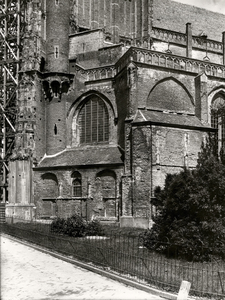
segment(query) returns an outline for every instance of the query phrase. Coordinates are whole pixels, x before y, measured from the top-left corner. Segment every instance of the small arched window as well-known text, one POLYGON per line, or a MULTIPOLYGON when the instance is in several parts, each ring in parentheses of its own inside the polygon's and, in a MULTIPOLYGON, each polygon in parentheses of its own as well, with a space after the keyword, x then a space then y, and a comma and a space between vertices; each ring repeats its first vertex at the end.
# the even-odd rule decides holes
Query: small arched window
POLYGON ((219 94, 214 99, 212 103, 211 110, 211 126, 218 129, 218 145, 219 151, 221 148, 225 148, 225 116, 223 112, 223 111, 225 107, 225 98, 223 95, 219 94))
POLYGON ((79 116, 80 142, 81 144, 90 143, 97 143, 108 142, 109 138, 109 116, 107 108, 103 100, 96 96, 92 97, 87 100, 83 106, 80 112, 79 116))
POLYGON ((82 195, 82 183, 81 176, 79 172, 74 172, 71 177, 72 177, 72 196, 75 197, 81 197, 82 195))

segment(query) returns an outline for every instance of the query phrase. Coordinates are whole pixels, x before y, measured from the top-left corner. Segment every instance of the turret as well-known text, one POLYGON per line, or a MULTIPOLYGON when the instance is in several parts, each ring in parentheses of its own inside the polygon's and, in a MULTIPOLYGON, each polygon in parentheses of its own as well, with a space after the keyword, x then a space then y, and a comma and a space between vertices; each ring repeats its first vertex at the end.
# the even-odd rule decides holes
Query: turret
POLYGON ((43 75, 43 88, 46 101, 45 102, 45 108, 46 122, 45 127, 46 149, 46 154, 51 155, 61 151, 66 148, 66 137, 65 133, 66 125, 66 94, 68 93, 72 76, 68 74, 69 68, 69 35, 70 13, 70 0, 46 0, 46 63, 45 72, 43 75))

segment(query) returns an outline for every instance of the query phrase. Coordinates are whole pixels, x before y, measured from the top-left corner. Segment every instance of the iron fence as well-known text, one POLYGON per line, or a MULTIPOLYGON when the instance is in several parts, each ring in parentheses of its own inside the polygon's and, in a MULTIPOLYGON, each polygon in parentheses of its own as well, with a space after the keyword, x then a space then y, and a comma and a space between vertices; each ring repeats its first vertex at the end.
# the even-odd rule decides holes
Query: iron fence
POLYGON ((190 294, 199 296, 214 297, 221 299, 225 297, 225 261, 215 259, 209 262, 192 262, 180 259, 176 256, 172 258, 168 255, 160 254, 143 246, 143 242, 140 235, 136 235, 132 232, 124 234, 118 230, 109 232, 104 236, 89 236, 77 238, 69 237, 51 232, 51 228, 50 224, 35 222, 27 224, 18 219, 17 222, 10 224, 8 223, 0 225, 3 232, 21 239, 73 257, 83 261, 116 273, 142 283, 173 292, 178 292, 182 279, 191 282, 191 289, 190 294))

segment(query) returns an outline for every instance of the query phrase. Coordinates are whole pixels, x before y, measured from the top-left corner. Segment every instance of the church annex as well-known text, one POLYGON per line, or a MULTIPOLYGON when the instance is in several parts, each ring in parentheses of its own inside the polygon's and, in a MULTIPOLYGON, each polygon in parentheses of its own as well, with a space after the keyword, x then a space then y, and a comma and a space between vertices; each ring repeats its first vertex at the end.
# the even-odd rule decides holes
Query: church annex
POLYGON ((225 103, 225 16, 202 9, 167 0, 27 0, 25 32, 23 36, 23 48, 18 91, 15 145, 9 164, 8 185, 8 202, 6 206, 6 216, 14 216, 28 220, 70 216, 77 212, 88 220, 95 218, 106 223, 118 223, 122 226, 150 227, 154 209, 149 202, 154 195, 154 188, 159 185, 163 186, 166 174, 177 172, 185 167, 194 168, 202 142, 210 132, 218 132, 219 148, 225 143, 225 120, 211 115, 211 110, 216 109, 225 103))

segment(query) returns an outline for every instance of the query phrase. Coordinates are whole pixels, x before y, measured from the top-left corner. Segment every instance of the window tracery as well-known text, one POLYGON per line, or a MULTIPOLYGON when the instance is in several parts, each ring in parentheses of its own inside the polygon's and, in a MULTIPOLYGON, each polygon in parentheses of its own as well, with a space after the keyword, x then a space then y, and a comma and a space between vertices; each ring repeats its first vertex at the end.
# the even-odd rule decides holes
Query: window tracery
POLYGON ((107 108, 103 100, 96 96, 89 98, 83 106, 79 114, 78 120, 80 132, 80 143, 82 144, 97 143, 108 142, 109 138, 109 116, 107 108))
POLYGON ((222 94, 218 94, 213 100, 212 102, 211 111, 211 126, 214 128, 218 129, 218 135, 217 133, 218 143, 218 148, 220 152, 221 148, 225 149, 225 98, 222 94))

